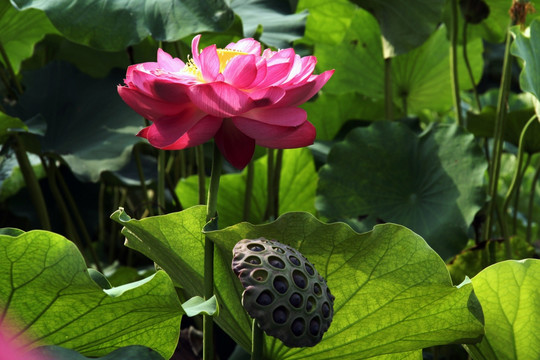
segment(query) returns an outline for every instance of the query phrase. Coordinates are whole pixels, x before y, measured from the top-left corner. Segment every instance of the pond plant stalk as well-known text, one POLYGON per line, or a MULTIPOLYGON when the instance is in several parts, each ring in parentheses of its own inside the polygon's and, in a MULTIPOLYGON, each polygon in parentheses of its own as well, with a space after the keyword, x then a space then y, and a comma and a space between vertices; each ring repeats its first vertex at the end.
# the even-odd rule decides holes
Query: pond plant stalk
MULTIPOLYGON (((211 228, 217 231, 217 203, 219 186, 222 169, 222 164, 223 158, 219 149, 215 143, 214 146, 211 174, 207 200, 207 205, 206 222, 212 222, 211 228)), ((205 236, 204 245, 204 297, 206 301, 214 295, 214 242, 207 236, 205 236)), ((213 322, 213 316, 205 314, 203 317, 203 360, 214 360, 213 322)))
MULTIPOLYGON (((497 209, 497 203, 496 203, 498 187, 498 182, 501 164, 503 143, 503 134, 511 76, 511 70, 512 58, 510 54, 510 47, 512 44, 512 37, 509 27, 506 32, 505 53, 504 51, 502 74, 496 112, 492 160, 489 170, 489 186, 488 188, 490 200, 488 204, 484 234, 484 240, 487 241, 491 238, 493 218, 497 209)), ((522 1, 514 1, 510 10, 511 22, 511 26, 523 24, 529 7, 528 2, 522 1)), ((505 227, 503 218, 505 214, 499 211, 499 222, 503 230, 505 249, 505 255, 508 260, 512 257, 512 253, 510 241, 508 234, 504 235, 505 227)), ((492 257, 491 262, 495 261, 492 257)))

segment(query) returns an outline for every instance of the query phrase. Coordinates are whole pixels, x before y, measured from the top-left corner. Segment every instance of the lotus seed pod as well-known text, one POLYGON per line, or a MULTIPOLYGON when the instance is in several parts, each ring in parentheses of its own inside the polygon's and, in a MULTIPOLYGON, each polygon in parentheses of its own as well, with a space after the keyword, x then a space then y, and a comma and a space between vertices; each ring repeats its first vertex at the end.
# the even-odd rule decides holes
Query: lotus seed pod
POLYGON ((276 241, 261 238, 257 239, 243 239, 236 244, 233 250, 232 269, 239 278, 245 290, 242 296, 242 304, 252 318, 256 319, 261 329, 270 335, 280 339, 287 347, 310 347, 319 343, 332 322, 334 297, 331 293, 324 278, 320 276, 314 266, 299 252, 295 249, 276 241))

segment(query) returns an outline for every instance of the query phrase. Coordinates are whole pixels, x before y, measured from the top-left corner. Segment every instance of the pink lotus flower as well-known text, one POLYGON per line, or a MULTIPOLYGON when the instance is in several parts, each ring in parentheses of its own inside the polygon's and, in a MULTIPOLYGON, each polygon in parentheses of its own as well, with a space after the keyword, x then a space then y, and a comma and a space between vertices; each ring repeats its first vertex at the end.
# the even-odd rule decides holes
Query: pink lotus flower
POLYGON ((225 158, 235 167, 241 169, 251 160, 256 144, 264 147, 281 149, 303 147, 313 143, 316 133, 314 126, 308 121, 306 112, 298 107, 317 93, 333 74, 332 70, 313 76, 316 60, 314 56, 300 57, 291 49, 272 51, 268 48, 261 53, 261 44, 253 39, 244 39, 228 45, 223 49, 217 49, 214 44, 198 52, 200 34, 192 40, 192 59, 186 63, 159 49, 157 55, 157 61, 133 65, 128 68, 124 86, 118 86, 118 91, 123 100, 138 113, 153 123, 136 134, 147 139, 154 147, 170 150, 183 149, 201 144, 213 138, 225 158))

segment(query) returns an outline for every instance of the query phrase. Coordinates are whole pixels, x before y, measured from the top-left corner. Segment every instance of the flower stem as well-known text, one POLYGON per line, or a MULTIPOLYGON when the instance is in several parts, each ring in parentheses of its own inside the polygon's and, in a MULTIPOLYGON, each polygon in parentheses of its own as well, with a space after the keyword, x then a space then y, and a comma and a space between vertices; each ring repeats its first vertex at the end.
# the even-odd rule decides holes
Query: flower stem
POLYGON ((50 166, 54 171, 59 184, 62 191, 72 214, 75 222, 85 242, 91 257, 94 262, 96 267, 98 271, 103 273, 97 254, 92 244, 92 240, 85 223, 83 219, 75 201, 59 169, 55 165, 53 160, 51 158, 50 166))
POLYGON ((45 230, 51 230, 51 227, 46 205, 41 188, 28 157, 26 150, 23 143, 18 135, 15 132, 12 136, 14 140, 13 148, 22 174, 38 216, 41 226, 45 230))
POLYGON ((523 178, 526 172, 528 167, 529 167, 532 156, 526 154, 525 164, 521 167, 522 169, 519 174, 517 181, 520 186, 517 186, 515 194, 513 197, 514 199, 513 207, 514 211, 513 210, 512 225, 512 232, 514 235, 517 231, 517 219, 519 203, 521 193, 522 185, 523 178))
POLYGON ((267 202, 265 218, 268 219, 273 220, 274 210, 274 188, 273 184, 274 180, 274 149, 267 148, 267 202))
POLYGON ((464 20, 462 40, 463 38, 463 57, 467 70, 472 85, 472 89, 477 107, 479 113, 482 109, 482 108, 477 89, 477 87, 472 70, 468 56, 467 45, 467 34, 468 22, 464 20))
POLYGON ((451 20, 450 39, 450 68, 453 100, 456 117, 458 125, 463 125, 463 120, 461 112, 461 106, 459 93, 458 70, 457 48, 458 46, 458 7, 457 0, 451 0, 451 20))
POLYGON ((252 345, 251 360, 262 360, 264 341, 264 333, 258 324, 256 319, 253 319, 252 326, 252 345))
POLYGON ((161 215, 165 213, 165 155, 165 150, 158 150, 158 162, 157 167, 158 165, 157 194, 157 201, 158 215, 161 215))
POLYGON ((62 217, 65 224, 65 230, 68 237, 78 248, 83 255, 84 253, 84 248, 81 243, 79 236, 76 231, 74 224, 67 206, 62 196, 57 184, 55 172, 51 163, 51 162, 55 160, 47 159, 41 155, 41 161, 44 168, 46 172, 50 191, 54 199, 56 207, 57 207, 62 217))
POLYGON ((196 146, 196 157, 198 176, 199 204, 206 204, 206 184, 205 167, 204 150, 203 145, 196 146))
POLYGON ((510 54, 511 36, 510 31, 507 31, 506 43, 503 64, 503 68, 501 82, 498 99, 495 124, 492 163, 489 170, 489 192, 490 200, 487 211, 484 235, 484 241, 490 239, 492 230, 492 224, 494 212, 496 204, 496 199, 498 188, 498 181, 500 170, 502 152, 504 123, 506 111, 506 105, 508 96, 511 74, 511 58, 510 54))
POLYGON ((534 176, 532 180, 528 206, 527 224, 526 235, 526 239, 527 243, 531 243, 532 227, 532 220, 534 204, 534 199, 536 192, 536 185, 538 180, 540 176, 540 167, 539 165, 535 172, 534 176))
POLYGON ((253 161, 250 161, 247 166, 247 170, 246 185, 244 199, 243 214, 242 221, 249 221, 249 216, 251 209, 251 201, 253 189, 254 177, 254 165, 253 161))
POLYGON ((279 194, 281 175, 281 171, 283 159, 283 149, 278 149, 276 155, 274 171, 273 185, 274 189, 273 191, 274 199, 274 212, 273 217, 276 218, 279 216, 279 194))
MULTIPOLYGON (((524 148, 524 143, 525 135, 528 129, 536 119, 536 115, 533 115, 526 124, 523 129, 520 136, 518 148, 517 160, 516 169, 510 185, 504 199, 501 212, 503 215, 507 214, 507 210, 517 185, 519 184, 520 175, 522 171, 523 156, 524 148)), ((511 252, 509 238, 509 233, 503 234, 504 240, 507 260, 511 258, 511 252)))
POLYGON ((391 75, 392 69, 391 62, 392 64, 392 58, 390 57, 384 59, 384 84, 385 106, 385 116, 386 120, 393 121, 393 98, 392 79, 391 75))
MULTIPOLYGON (((206 222, 214 221, 214 225, 217 230, 217 205, 219 185, 222 168, 222 156, 216 144, 214 144, 214 148, 207 203, 207 207, 206 222)), ((214 268, 214 244, 210 238, 205 237, 204 247, 205 251, 204 260, 204 298, 207 300, 213 296, 214 290, 214 278, 213 274, 214 268)), ((203 360, 214 360, 213 328, 213 319, 211 315, 203 315, 203 360)))

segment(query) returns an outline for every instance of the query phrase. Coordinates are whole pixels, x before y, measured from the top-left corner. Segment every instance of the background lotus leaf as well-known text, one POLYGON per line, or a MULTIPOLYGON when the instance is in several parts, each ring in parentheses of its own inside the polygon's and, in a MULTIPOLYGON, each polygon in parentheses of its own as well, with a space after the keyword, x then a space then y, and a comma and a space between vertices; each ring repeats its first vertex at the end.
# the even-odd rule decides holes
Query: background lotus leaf
POLYGON ((217 0, 209 2, 201 2, 197 0, 147 0, 135 1, 123 0, 117 1, 95 0, 82 0, 74 2, 70 0, 12 0, 13 4, 20 9, 36 8, 44 11, 57 29, 69 40, 107 51, 117 51, 138 43, 150 35, 157 41, 175 41, 189 35, 207 31, 219 31, 226 30, 233 22, 233 13, 224 0, 217 0))
MULTIPOLYGON (((8 56, 10 64, 13 68, 14 72, 18 74, 22 61, 32 56, 35 44, 41 40, 47 34, 53 34, 58 32, 43 12, 39 10, 33 9, 21 12, 16 9, 7 1, 0 2, 0 27, 2 30, 0 33, 0 43, 8 56)), ((0 57, 0 64, 6 66, 4 57, 0 57)))
POLYGON ((357 128, 349 132, 345 140, 335 145, 330 152, 327 163, 319 171, 320 178, 316 206, 323 215, 333 220, 345 220, 357 226, 366 217, 373 220, 399 223, 418 233, 445 259, 462 250, 467 241, 467 231, 476 213, 484 203, 485 197, 483 178, 487 165, 480 149, 472 136, 456 126, 436 126, 418 136, 401 123, 377 122, 365 128, 357 128))
POLYGON ((77 70, 73 65, 61 62, 53 62, 42 68, 25 74, 23 83, 27 89, 11 112, 26 122, 36 118, 45 119, 47 126, 46 134, 41 138, 41 152, 58 154, 67 162, 74 174, 84 181, 98 181, 101 172, 106 170, 113 171, 121 169, 129 160, 133 145, 141 140, 134 135, 144 124, 144 120, 126 105, 117 94, 116 86, 122 82, 123 72, 117 71, 103 79, 93 79, 77 70))
POLYGON ((377 19, 380 25, 382 36, 384 39, 384 58, 394 57, 399 54, 405 53, 422 44, 433 32, 440 22, 442 12, 445 0, 416 0, 404 2, 399 0, 353 0, 353 2, 372 13, 377 19))

